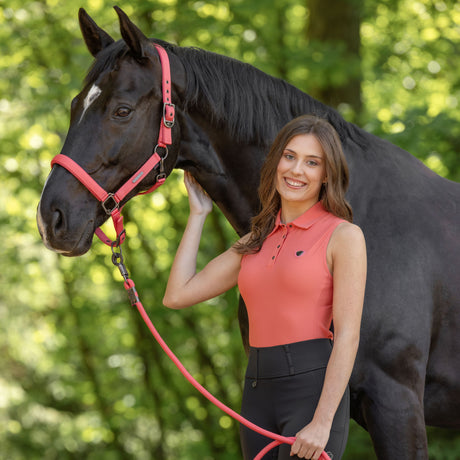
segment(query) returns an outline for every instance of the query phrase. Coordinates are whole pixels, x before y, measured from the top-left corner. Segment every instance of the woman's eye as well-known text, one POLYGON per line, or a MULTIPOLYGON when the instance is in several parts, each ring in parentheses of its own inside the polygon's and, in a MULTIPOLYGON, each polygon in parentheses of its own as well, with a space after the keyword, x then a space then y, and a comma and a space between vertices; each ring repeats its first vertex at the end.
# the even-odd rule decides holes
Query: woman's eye
POLYGON ((310 166, 317 166, 318 164, 317 162, 313 160, 309 160, 308 162, 307 160, 307 165, 310 166))
POLYGON ((132 111, 131 108, 127 107, 120 107, 116 110, 115 115, 116 117, 120 118, 124 118, 128 116, 129 116, 132 111))
POLYGON ((284 154, 284 157, 289 160, 292 160, 294 158, 292 154, 284 154))

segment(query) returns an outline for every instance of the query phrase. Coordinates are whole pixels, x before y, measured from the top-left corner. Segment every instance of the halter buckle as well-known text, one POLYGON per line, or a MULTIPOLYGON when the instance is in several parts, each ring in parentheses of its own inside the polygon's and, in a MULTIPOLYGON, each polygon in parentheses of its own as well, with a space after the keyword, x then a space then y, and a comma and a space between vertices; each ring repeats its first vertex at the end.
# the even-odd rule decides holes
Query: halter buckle
POLYGON ((163 106, 163 122, 166 128, 171 128, 174 126, 175 122, 175 104, 165 102, 163 106), (167 114, 166 112, 167 108, 167 105, 171 112, 172 113, 167 114), (167 119, 167 115, 168 115, 168 118, 172 116, 172 119, 167 119))
POLYGON ((114 195, 115 194, 109 193, 106 199, 102 202, 102 206, 106 213, 110 216, 115 210, 119 208, 119 203, 116 199, 114 195))

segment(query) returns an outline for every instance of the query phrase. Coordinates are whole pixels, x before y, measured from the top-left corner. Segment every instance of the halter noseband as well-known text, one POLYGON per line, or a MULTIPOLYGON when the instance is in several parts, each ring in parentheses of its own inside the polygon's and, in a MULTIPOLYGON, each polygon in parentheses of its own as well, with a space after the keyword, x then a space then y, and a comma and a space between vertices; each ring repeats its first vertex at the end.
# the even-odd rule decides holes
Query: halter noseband
POLYGON ((171 84, 169 59, 165 50, 160 45, 154 44, 160 58, 162 73, 163 112, 159 132, 158 141, 149 159, 115 193, 110 193, 106 191, 80 166, 68 156, 61 154, 56 155, 51 162, 51 167, 57 164, 63 167, 76 177, 102 205, 103 209, 112 218, 117 237, 116 241, 111 241, 99 227, 95 232, 102 242, 110 246, 118 246, 125 240, 125 234, 123 226, 123 218, 121 214, 120 202, 160 163, 160 168, 154 185, 148 190, 137 194, 146 194, 153 191, 165 182, 166 176, 163 163, 168 154, 168 145, 172 144, 171 130, 175 122, 175 105, 171 103, 171 84), (158 147, 164 148, 166 153, 162 158, 157 152, 158 147))

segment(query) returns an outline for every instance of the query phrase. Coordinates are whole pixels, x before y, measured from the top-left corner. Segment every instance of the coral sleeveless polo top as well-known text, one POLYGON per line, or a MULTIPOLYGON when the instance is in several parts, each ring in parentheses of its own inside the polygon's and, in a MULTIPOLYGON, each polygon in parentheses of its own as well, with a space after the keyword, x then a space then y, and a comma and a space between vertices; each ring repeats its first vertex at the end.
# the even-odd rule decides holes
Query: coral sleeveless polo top
POLYGON ((258 253, 243 256, 238 279, 239 290, 246 304, 249 318, 249 342, 252 347, 267 347, 320 338, 333 338, 330 329, 332 318, 333 278, 328 268, 326 257, 327 246, 334 230, 343 220, 326 211, 320 201, 293 222, 286 224, 281 223, 279 212, 273 230, 266 239, 258 253))

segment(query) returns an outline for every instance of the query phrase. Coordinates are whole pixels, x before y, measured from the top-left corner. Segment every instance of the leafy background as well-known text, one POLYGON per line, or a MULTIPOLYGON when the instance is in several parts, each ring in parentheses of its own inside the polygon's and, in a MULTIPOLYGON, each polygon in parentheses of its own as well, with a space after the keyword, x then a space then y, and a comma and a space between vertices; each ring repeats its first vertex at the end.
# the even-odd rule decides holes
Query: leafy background
MULTIPOLYGON (((74 260, 61 257, 43 248, 36 228, 35 211, 52 157, 59 152, 68 127, 70 100, 77 94, 92 59, 81 38, 77 18, 78 7, 82 6, 114 37, 119 38, 118 24, 111 3, 103 0, 81 0, 77 3, 54 0, 0 0, 0 175, 1 179, 0 228, 3 243, 0 247, 0 459, 218 459, 240 459, 237 425, 189 386, 149 336, 136 311, 129 308, 119 275, 110 263, 107 247, 95 242, 89 254, 74 260)), ((413 153, 440 175, 460 181, 460 4, 452 0, 330 0, 326 9, 320 0, 233 0, 210 2, 203 0, 121 0, 117 2, 147 34, 185 46, 197 46, 240 59, 293 84, 339 110, 345 118, 413 153)), ((161 302, 168 271, 186 221, 188 208, 181 173, 177 171, 155 195, 135 199, 124 211, 129 238, 125 246, 127 264, 156 327, 192 373, 219 398, 238 410, 245 362, 236 318, 237 294, 236 290, 181 313, 164 309, 161 302)), ((199 260, 200 265, 232 243, 237 236, 217 209, 207 222, 199 260)), ((460 458, 460 432, 428 428, 430 459, 454 460, 460 458)), ((345 459, 375 459, 368 434, 353 422, 345 459)))

